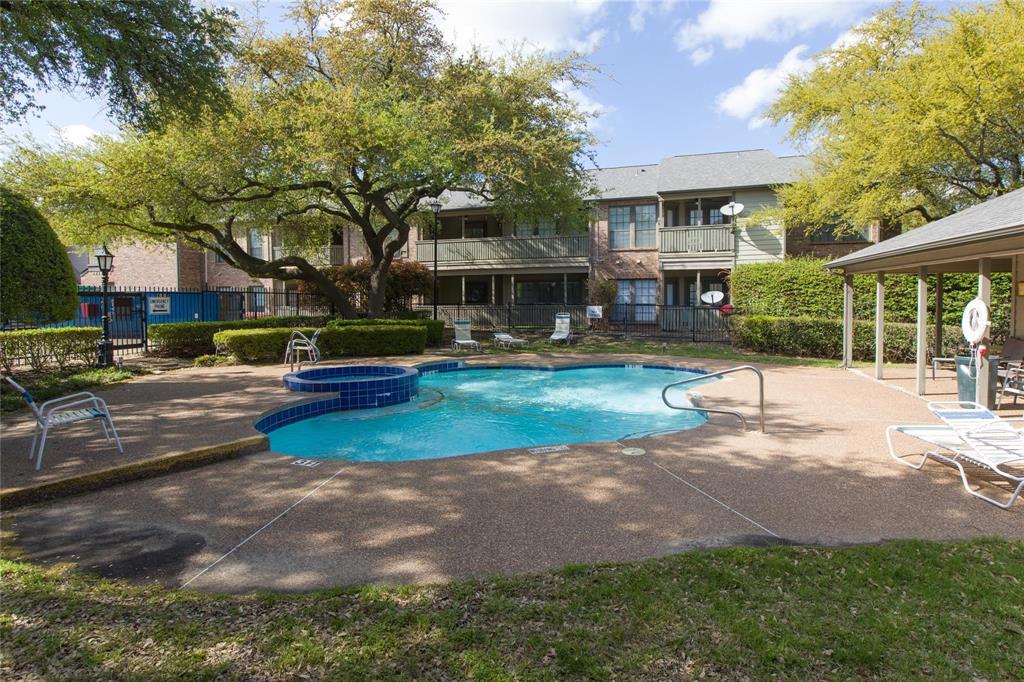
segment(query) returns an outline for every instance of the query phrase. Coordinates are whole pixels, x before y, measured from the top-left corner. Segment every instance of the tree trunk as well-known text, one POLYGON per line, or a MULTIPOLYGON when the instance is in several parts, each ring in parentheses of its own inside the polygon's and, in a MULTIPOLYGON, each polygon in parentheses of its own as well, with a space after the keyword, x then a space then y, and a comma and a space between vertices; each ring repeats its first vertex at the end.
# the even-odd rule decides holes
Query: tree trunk
POLYGON ((357 318, 357 312, 347 297, 332 280, 316 268, 309 267, 300 270, 307 281, 313 283, 332 304, 337 312, 344 318, 357 318))
POLYGON ((384 309, 386 301, 387 287, 390 261, 386 259, 378 263, 374 263, 371 269, 369 286, 368 311, 368 317, 373 318, 381 317, 384 313, 384 309))

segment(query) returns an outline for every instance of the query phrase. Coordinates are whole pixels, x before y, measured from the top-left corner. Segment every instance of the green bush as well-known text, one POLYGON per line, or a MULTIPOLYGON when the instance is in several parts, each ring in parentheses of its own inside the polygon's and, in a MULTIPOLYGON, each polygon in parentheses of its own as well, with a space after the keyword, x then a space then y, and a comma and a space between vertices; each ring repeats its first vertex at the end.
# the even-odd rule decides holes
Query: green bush
MULTIPOLYGON (((736 316, 732 318, 733 344, 740 349, 769 354, 840 359, 842 352, 842 321, 836 319, 800 317, 736 316)), ((887 322, 884 328, 884 357, 887 362, 913 362, 916 357, 916 328, 915 324, 887 322)), ((854 360, 873 360, 874 351, 875 322, 859 320, 854 323, 854 360)), ((953 353, 959 348, 962 336, 959 326, 946 325, 943 329, 943 353, 953 353)))
POLYGON ((40 370, 51 364, 63 370, 75 362, 93 363, 97 356, 97 343, 101 337, 101 329, 97 327, 64 327, 0 332, 0 363, 6 371, 11 372, 20 361, 26 361, 33 370, 40 370))
POLYGON ((75 274, 66 251, 47 221, 28 200, 4 187, 0 187, 0 220, 3 228, 0 234, 0 319, 28 324, 48 324, 72 319, 79 300, 75 274))
MULTIPOLYGON (((425 327, 417 325, 371 325, 363 324, 323 329, 319 337, 318 344, 322 358, 343 356, 379 356, 423 353, 427 331, 425 327)), ((222 331, 215 334, 214 341, 218 349, 228 352, 245 362, 282 361, 293 328, 272 329, 239 329, 222 331)), ((309 328, 299 330, 309 336, 316 330, 309 328)))
POLYGON ((390 325, 407 326, 422 326, 427 330, 425 343, 429 346, 439 346, 443 343, 444 325, 444 320, 420 319, 338 319, 330 322, 328 326, 334 328, 361 326, 386 326, 390 325))
POLYGON ((231 329, 245 329, 323 326, 327 322, 327 318, 319 317, 266 317, 248 320, 168 323, 149 326, 149 338, 155 347, 155 353, 170 357, 196 357, 217 352, 213 336, 218 332, 231 329))
MULTIPOLYGON (((841 319, 842 313, 842 277, 823 268, 828 260, 808 258, 788 258, 783 261, 743 264, 736 267, 729 277, 731 301, 739 314, 778 317, 803 317, 841 319)), ((915 323, 917 306, 916 275, 886 275, 885 292, 885 319, 889 322, 915 323)), ((943 322, 947 325, 959 325, 962 312, 967 303, 977 295, 977 275, 966 273, 946 273, 943 279, 943 322)), ((999 344, 1008 334, 1012 283, 1010 273, 994 273, 992 280, 992 338, 999 344)), ((854 315, 857 320, 874 320, 875 275, 854 276, 854 315)), ((936 277, 929 276, 929 321, 933 322, 936 277)))

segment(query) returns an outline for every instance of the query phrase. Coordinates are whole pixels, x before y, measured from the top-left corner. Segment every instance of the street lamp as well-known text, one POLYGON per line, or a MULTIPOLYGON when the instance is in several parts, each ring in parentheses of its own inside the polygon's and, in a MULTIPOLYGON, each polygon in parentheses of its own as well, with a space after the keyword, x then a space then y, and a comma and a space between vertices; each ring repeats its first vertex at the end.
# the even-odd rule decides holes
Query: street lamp
POLYGON ((436 322, 438 318, 438 298, 439 294, 438 287, 438 235, 439 231, 438 218, 439 213, 443 205, 436 197, 427 204, 433 215, 433 291, 432 295, 433 307, 433 318, 436 322))
POLYGON ((98 345, 98 366, 103 367, 108 367, 113 364, 113 350, 110 335, 110 320, 108 304, 108 296, 109 274, 112 269, 114 257, 105 244, 99 248, 94 253, 102 278, 102 338, 98 345))

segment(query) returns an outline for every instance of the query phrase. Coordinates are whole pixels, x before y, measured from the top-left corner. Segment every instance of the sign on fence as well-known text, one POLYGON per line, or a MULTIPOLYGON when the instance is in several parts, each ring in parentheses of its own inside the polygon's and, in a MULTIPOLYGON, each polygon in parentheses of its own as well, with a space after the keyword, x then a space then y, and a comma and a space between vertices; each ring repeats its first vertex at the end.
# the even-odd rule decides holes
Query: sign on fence
POLYGON ((586 309, 586 314, 588 319, 603 319, 603 307, 598 305, 588 305, 586 309))
POLYGON ((171 310, 171 303, 170 296, 148 296, 148 314, 153 315, 170 314, 171 310))

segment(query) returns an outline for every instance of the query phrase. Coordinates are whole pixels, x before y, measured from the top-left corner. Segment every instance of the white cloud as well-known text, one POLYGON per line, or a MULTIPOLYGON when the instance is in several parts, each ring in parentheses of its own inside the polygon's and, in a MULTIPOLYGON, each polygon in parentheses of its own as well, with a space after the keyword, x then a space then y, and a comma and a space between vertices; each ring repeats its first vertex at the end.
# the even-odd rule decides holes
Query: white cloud
POLYGON ((560 82, 556 86, 585 113, 590 116, 589 127, 592 132, 598 132, 605 129, 605 117, 614 111, 614 107, 602 103, 594 99, 584 91, 568 82, 560 82))
POLYGON ((779 0, 775 1, 758 0, 743 2, 732 0, 711 0, 710 4, 696 19, 681 26, 675 36, 678 49, 691 52, 691 60, 699 64, 697 52, 702 56, 716 44, 729 49, 740 49, 749 42, 758 40, 784 42, 803 32, 828 26, 837 27, 848 25, 863 9, 864 2, 839 2, 779 0))
POLYGON ((54 133, 59 140, 66 143, 78 146, 84 145, 90 142, 92 138, 100 134, 95 130, 87 125, 79 124, 72 124, 57 129, 54 133))
POLYGON ((604 0, 570 0, 562 2, 523 1, 499 2, 487 2, 479 0, 441 0, 439 4, 444 14, 439 23, 447 38, 460 49, 468 49, 473 43, 494 54, 505 52, 520 46, 547 51, 560 51, 571 50, 594 51, 607 33, 593 28, 603 11, 604 0))
POLYGON ((661 15, 667 15, 671 10, 677 0, 633 0, 629 18, 630 29, 635 32, 643 31, 646 26, 647 17, 653 13, 657 13, 661 15))
POLYGON ((748 128, 753 129, 761 127, 767 122, 759 113, 777 97, 778 93, 791 75, 803 73, 813 68, 815 61, 814 57, 803 57, 809 47, 805 45, 798 45, 787 52, 785 56, 775 66, 757 69, 749 73, 741 83, 728 89, 717 96, 715 106, 718 111, 735 118, 748 120, 748 128))
POLYGON ((712 57, 714 53, 712 49, 703 46, 697 48, 690 53, 689 57, 691 62, 696 66, 704 63, 712 57))

